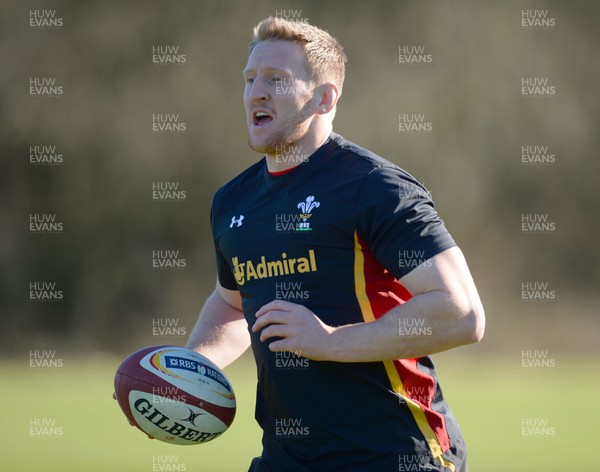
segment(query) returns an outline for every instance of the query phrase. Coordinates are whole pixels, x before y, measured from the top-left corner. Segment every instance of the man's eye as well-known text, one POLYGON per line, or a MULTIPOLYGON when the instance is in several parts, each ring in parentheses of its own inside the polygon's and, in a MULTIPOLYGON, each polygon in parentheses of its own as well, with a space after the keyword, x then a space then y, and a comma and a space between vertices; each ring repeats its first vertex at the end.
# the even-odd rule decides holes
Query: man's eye
POLYGON ((254 78, 250 77, 247 77, 245 80, 246 83, 251 84, 254 82, 254 78))

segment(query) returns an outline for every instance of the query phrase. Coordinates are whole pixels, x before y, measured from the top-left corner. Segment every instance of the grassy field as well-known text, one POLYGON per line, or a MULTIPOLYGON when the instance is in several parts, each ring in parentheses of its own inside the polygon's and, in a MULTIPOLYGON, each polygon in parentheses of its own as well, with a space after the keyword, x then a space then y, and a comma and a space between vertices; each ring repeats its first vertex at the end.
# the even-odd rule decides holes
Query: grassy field
MULTIPOLYGON (((115 401, 111 399, 113 374, 121 360, 109 357, 92 357, 73 361, 66 359, 63 367, 55 370, 29 368, 27 362, 6 362, 0 365, 2 375, 0 397, 3 413, 0 441, 2 452, 2 471, 52 472, 85 471, 137 472, 172 471, 245 472, 252 457, 260 454, 260 432, 253 418, 255 390, 254 365, 247 359, 241 360, 226 371, 236 390, 238 401, 238 415, 229 431, 211 443, 194 446, 174 446, 147 439, 141 432, 129 426, 115 401), (41 421, 52 425, 54 435, 31 436, 31 420, 38 429, 41 421)), ((600 368, 597 363, 560 358, 553 369, 522 369, 519 358, 498 357, 473 359, 451 353, 435 357, 445 394, 459 421, 468 444, 470 472, 548 472, 570 470, 593 470, 592 459, 581 441, 597 439, 599 414, 590 404, 600 388, 600 368)))

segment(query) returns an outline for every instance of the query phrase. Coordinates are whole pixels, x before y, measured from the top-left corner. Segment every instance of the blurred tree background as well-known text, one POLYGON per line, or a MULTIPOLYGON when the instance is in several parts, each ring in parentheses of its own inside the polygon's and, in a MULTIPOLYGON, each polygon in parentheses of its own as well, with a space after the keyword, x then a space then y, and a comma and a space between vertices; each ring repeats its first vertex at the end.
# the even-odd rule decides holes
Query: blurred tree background
POLYGON ((154 318, 175 318, 190 331, 202 303, 214 286, 215 270, 209 223, 210 204, 215 190, 260 158, 247 147, 241 76, 252 26, 268 15, 299 16, 331 32, 342 42, 349 58, 346 81, 335 124, 335 131, 407 169, 428 187, 445 222, 466 254, 486 308, 488 326, 485 340, 474 348, 481 352, 538 348, 575 352, 596 350, 599 343, 599 204, 597 193, 600 102, 597 86, 600 80, 598 55, 600 4, 590 1, 529 1, 477 2, 313 0, 268 1, 21 1, 9 0, 0 5, 0 141, 2 160, 0 175, 0 307, 2 315, 0 351, 25 357, 30 349, 52 348, 70 352, 104 351, 127 352, 147 344, 159 344, 151 329, 154 318), (521 284, 530 281, 546 282, 557 296, 550 302, 524 302, 521 296, 521 284), (551 234, 524 234, 521 230, 521 214, 545 214, 557 227, 551 234), (30 78, 51 77, 65 90, 60 98, 30 97, 30 78), (154 250, 177 250, 187 266, 179 270, 153 270, 152 255, 154 250), (557 94, 540 98, 524 97, 520 82, 527 77, 545 77, 557 94), (401 133, 397 121, 402 113, 423 114, 433 127, 430 133, 401 133), (522 165, 522 146, 545 145, 555 157, 553 165, 522 165), (152 133, 152 116, 177 113, 187 129, 181 133, 152 133), (174 182, 187 193, 184 201, 153 201, 152 190, 154 182, 174 182), (30 232, 30 214, 54 214, 64 227, 58 234, 30 232), (64 295, 61 301, 30 301, 30 282, 53 282, 64 295), (31 165, 30 146, 54 146, 63 157, 62 165, 31 165), (187 58, 182 65, 153 65, 153 46, 175 46, 187 58), (58 29, 31 29, 30 10, 53 10, 64 22, 58 29), (556 23, 550 28, 522 28, 522 10, 546 10, 556 23), (399 63, 399 46, 422 46, 431 63, 407 65, 399 63))

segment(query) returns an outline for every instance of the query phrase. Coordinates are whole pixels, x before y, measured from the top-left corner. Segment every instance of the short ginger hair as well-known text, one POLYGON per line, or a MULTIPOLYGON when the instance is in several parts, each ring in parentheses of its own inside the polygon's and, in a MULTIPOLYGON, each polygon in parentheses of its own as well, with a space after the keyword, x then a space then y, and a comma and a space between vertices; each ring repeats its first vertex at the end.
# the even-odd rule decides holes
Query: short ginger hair
POLYGON ((338 88, 341 95, 345 74, 345 64, 347 60, 342 47, 338 40, 325 31, 304 21, 292 21, 270 16, 259 23, 254 28, 249 47, 250 54, 258 43, 269 40, 283 40, 295 42, 301 45, 304 52, 309 74, 318 83, 333 82, 338 88))

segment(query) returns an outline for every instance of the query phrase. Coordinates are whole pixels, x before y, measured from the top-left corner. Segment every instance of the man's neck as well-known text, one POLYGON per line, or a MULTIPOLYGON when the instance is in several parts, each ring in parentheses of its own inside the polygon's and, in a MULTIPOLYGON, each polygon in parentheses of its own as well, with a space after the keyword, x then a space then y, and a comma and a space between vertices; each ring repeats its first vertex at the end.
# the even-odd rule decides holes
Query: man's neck
POLYGON ((315 135, 302 141, 292 145, 286 146, 281 149, 282 152, 274 155, 267 155, 267 168, 270 173, 280 173, 291 169, 303 163, 307 162, 308 158, 320 147, 322 146, 329 137, 332 131, 332 126, 324 129, 319 133, 315 133, 315 135))

